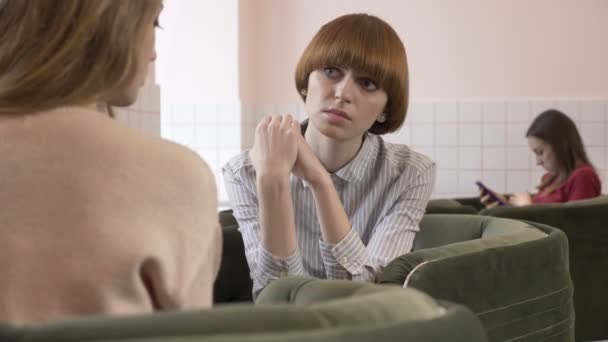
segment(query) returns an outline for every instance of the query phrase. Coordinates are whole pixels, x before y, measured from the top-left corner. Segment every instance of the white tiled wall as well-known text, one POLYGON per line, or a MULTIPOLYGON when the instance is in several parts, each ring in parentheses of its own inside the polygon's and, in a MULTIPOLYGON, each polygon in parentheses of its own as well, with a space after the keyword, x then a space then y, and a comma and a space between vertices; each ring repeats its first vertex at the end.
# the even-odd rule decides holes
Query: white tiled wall
POLYGON ((225 103, 186 103, 179 101, 167 101, 162 103, 161 128, 161 135, 165 138, 185 145, 195 151, 208 163, 216 178, 220 203, 228 200, 225 191, 221 174, 221 168, 229 159, 242 151, 241 136, 245 132, 242 127, 252 125, 251 115, 246 115, 239 102, 225 103))
MULTIPOLYGON (((511 192, 528 190, 533 191, 543 173, 542 169, 535 165, 535 160, 528 148, 525 133, 530 123, 537 114, 549 108, 560 109, 573 118, 578 126, 591 159, 606 184, 608 180, 608 99, 499 99, 491 101, 486 100, 436 101, 415 102, 410 107, 405 126, 399 131, 384 137, 390 142, 407 144, 414 149, 427 155, 436 161, 438 167, 436 188, 433 197, 438 198, 477 195, 475 181, 480 180, 497 191, 511 192)), ((184 144, 197 151, 210 165, 215 172, 221 201, 227 201, 220 172, 222 166, 227 160, 252 144, 256 124, 264 114, 292 114, 301 120, 306 117, 302 104, 247 105, 239 103, 201 104, 162 104, 162 136, 184 144)))
POLYGON ((546 109, 553 108, 561 110, 574 119, 580 131, 591 161, 598 170, 605 184, 608 179, 607 151, 608 113, 608 101, 604 99, 500 99, 492 101, 431 101, 414 103, 410 108, 404 132, 385 136, 388 141, 407 144, 416 150, 427 154, 438 163, 437 185, 433 197, 439 198, 476 195, 477 191, 474 182, 479 179, 495 190, 507 192, 534 190, 543 172, 541 168, 535 165, 536 161, 528 147, 525 132, 535 116, 546 109))

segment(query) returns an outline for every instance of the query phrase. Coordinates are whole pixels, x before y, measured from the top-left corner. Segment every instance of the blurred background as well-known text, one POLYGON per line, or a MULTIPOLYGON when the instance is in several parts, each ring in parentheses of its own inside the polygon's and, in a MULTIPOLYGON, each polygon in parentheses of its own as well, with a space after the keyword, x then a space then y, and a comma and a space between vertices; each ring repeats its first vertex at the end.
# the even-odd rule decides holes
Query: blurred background
POLYGON ((158 59, 139 103, 119 113, 120 119, 132 126, 186 145, 199 153, 209 164, 215 173, 222 205, 228 205, 221 177, 221 166, 232 156, 251 146, 255 124, 265 114, 294 114, 302 120, 306 116, 294 86, 293 75, 300 54, 321 25, 343 14, 361 12, 377 15, 393 26, 405 43, 409 61, 411 103, 405 125, 399 132, 386 136, 389 141, 408 144, 412 148, 428 155, 437 162, 438 172, 434 198, 477 195, 475 181, 480 180, 499 192, 534 190, 543 172, 526 145, 525 132, 532 119, 543 110, 550 108, 560 109, 573 118, 582 134, 590 158, 607 185, 608 177, 608 0, 374 0, 166 0, 157 41, 158 59))

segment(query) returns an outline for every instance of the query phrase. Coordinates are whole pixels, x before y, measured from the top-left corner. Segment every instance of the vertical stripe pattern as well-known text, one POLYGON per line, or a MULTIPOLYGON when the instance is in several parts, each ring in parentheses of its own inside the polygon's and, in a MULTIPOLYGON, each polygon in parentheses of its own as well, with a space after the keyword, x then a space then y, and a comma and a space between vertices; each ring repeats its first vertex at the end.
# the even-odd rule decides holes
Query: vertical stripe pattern
POLYGON ((254 295, 270 281, 285 275, 297 274, 332 279, 351 279, 357 281, 373 281, 385 265, 395 258, 411 251, 414 238, 419 229, 418 224, 423 215, 435 183, 435 164, 429 158, 410 149, 404 145, 386 143, 380 136, 366 134, 362 148, 350 162, 331 176, 352 227, 351 232, 339 243, 332 245, 322 242, 321 231, 312 192, 302 180, 291 175, 291 191, 297 239, 297 251, 292 255, 284 259, 274 256, 262 247, 259 239, 260 231, 255 173, 247 150, 235 157, 224 166, 223 173, 229 198, 245 244, 246 255, 254 284, 254 295))

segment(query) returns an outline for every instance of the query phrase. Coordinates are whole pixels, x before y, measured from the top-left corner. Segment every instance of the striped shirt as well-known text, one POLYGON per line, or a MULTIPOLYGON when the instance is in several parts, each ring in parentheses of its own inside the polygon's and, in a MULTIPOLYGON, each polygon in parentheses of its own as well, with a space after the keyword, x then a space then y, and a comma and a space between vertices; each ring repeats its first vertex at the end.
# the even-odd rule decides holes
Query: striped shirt
POLYGON ((290 180, 292 201, 294 209, 297 243, 296 251, 290 257, 282 258, 273 255, 263 247, 260 241, 260 224, 255 171, 247 150, 232 159, 223 167, 223 175, 228 195, 244 241, 246 254, 253 282, 253 291, 255 295, 271 281, 285 275, 303 275, 332 279, 346 279, 373 282, 386 264, 395 258, 410 251, 435 182, 435 164, 429 158, 410 149, 406 146, 387 143, 379 136, 367 133, 361 149, 351 161, 331 176, 350 222, 352 229, 343 240, 334 245, 323 242, 312 191, 303 180, 291 175, 290 180))

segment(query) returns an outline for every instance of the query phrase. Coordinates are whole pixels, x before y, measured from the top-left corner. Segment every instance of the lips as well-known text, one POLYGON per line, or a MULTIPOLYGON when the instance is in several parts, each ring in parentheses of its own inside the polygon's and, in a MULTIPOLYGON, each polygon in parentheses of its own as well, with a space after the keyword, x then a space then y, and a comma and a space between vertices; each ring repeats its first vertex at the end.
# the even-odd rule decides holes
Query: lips
POLYGON ((348 120, 351 120, 351 117, 345 112, 337 109, 331 108, 330 108, 323 111, 325 113, 338 116, 348 120))

